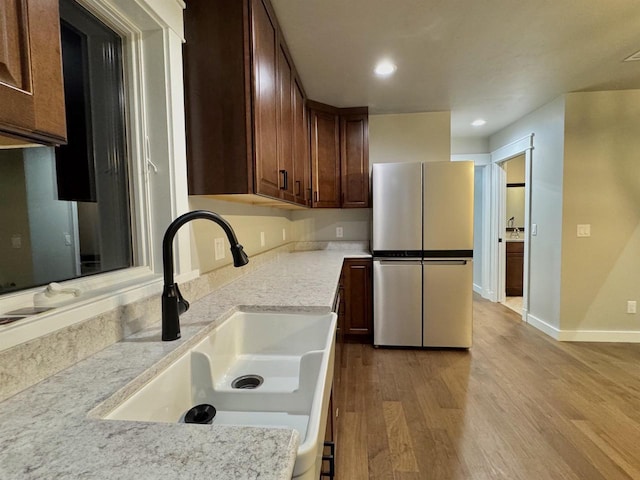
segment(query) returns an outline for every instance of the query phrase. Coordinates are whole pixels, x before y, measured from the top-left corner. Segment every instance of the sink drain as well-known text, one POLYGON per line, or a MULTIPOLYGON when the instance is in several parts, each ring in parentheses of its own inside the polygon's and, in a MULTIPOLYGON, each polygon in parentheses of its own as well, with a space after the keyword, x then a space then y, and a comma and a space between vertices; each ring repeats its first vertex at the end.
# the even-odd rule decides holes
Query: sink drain
POLYGON ((263 377, 253 374, 245 375, 238 377, 232 381, 231 386, 235 389, 254 389, 260 386, 264 381, 263 377))

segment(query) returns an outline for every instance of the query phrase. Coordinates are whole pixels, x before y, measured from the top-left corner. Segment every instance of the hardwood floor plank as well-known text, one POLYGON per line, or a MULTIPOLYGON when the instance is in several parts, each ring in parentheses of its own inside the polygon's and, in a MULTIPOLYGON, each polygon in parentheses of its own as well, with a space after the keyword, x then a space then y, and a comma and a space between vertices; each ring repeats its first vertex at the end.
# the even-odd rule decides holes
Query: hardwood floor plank
POLYGON ((414 455, 413 446, 409 432, 401 402, 392 402, 384 401, 382 405, 388 440, 394 472, 419 472, 416 459, 414 455))
POLYGON ((474 302, 474 343, 469 351, 451 350, 375 348, 367 345, 345 344, 345 364, 340 392, 348 411, 339 425, 338 462, 338 480, 361 479, 504 480, 640 480, 640 345, 622 344, 566 343, 558 342, 521 321, 520 317, 505 307, 475 297, 474 302))
POLYGON ((336 469, 336 477, 344 479, 363 480, 369 479, 367 446, 363 416, 362 414, 350 412, 344 412, 341 422, 342 428, 340 434, 341 442, 336 453, 337 464, 336 469))

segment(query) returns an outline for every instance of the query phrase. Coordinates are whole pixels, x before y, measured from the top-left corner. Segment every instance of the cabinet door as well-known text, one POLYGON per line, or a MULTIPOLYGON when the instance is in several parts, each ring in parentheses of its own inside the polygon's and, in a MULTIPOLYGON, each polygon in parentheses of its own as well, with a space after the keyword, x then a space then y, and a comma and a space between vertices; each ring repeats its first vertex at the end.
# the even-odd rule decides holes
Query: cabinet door
POLYGON ((294 201, 294 190, 293 133, 293 94, 292 69, 288 58, 281 45, 278 45, 278 102, 277 106, 278 120, 278 164, 280 197, 285 200, 290 201, 294 201))
POLYGON ((262 0, 252 0, 253 79, 254 123, 255 189, 256 193, 279 198, 279 179, 277 139, 278 110, 277 103, 278 99, 276 78, 278 51, 277 34, 276 24, 262 0))
POLYGON ((339 115, 311 109, 311 146, 313 194, 312 207, 340 208, 340 160, 339 137, 339 115))
POLYGON ((49 144, 65 142, 66 131, 62 77, 58 0, 0 0, 0 85, 0 132, 49 144))
POLYGON ((355 115, 342 115, 340 121, 341 155, 341 206, 344 208, 369 207, 369 171, 368 148, 368 114, 357 114, 355 115))
POLYGON ((345 313, 346 322, 345 329, 345 333, 349 335, 372 336, 372 262, 368 259, 359 260, 349 259, 344 262, 345 273, 344 277, 345 303, 346 308, 345 313))
POLYGON ((506 242, 506 271, 505 292, 507 296, 523 296, 523 270, 524 248, 524 242, 506 242))
POLYGON ((299 204, 309 206, 311 205, 310 182, 310 156, 308 142, 309 133, 304 94, 298 79, 293 80, 293 99, 294 121, 293 130, 294 143, 294 180, 293 184, 294 192, 294 201, 299 204))

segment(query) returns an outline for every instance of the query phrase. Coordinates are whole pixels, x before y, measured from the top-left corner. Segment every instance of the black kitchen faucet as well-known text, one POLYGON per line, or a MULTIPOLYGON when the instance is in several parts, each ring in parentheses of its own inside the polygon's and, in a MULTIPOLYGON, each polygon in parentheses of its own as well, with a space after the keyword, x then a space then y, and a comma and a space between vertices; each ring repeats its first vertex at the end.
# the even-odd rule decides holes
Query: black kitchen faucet
POLYGON ((247 264, 249 260, 242 246, 238 243, 235 233, 229 223, 216 213, 204 210, 196 210, 182 215, 174 220, 167 229, 164 235, 162 247, 163 251, 164 286, 162 297, 162 341, 169 341, 178 339, 181 335, 180 331, 179 316, 188 310, 189 304, 182 296, 174 279, 173 250, 173 240, 180 227, 191 220, 200 219, 210 220, 221 226, 229 239, 234 266, 239 267, 247 264))

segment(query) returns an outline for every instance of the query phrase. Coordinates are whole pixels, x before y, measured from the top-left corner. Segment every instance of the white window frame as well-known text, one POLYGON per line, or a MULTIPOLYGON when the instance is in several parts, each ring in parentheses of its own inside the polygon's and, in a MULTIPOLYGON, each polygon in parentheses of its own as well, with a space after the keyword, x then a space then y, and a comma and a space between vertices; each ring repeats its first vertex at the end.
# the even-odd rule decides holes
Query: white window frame
MULTIPOLYGON (((65 287, 78 288, 83 293, 69 303, 40 314, 0 327, 0 351, 135 301, 162 292, 162 239, 165 229, 174 218, 188 210, 182 67, 183 20, 182 13, 186 4, 181 0, 75 0, 122 36, 127 113, 126 125, 131 201, 132 236, 135 267, 61 282, 65 287)), ((191 268, 190 229, 183 229, 178 233, 174 247, 177 280, 183 282, 196 277, 199 273, 191 268)), ((44 291, 43 286, 0 297, 0 313, 32 306, 34 294, 44 291)))

